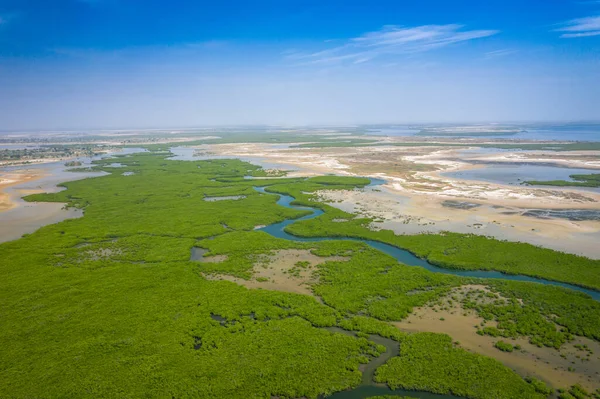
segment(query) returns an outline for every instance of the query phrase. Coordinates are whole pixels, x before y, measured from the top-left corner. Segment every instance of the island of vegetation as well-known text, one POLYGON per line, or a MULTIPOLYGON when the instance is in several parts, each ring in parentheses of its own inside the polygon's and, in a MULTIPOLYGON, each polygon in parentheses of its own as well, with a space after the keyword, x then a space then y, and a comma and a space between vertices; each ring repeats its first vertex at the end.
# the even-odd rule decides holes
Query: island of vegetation
POLYGON ((600 187, 600 174, 576 174, 568 176, 574 181, 559 180, 543 181, 528 181, 524 182, 525 184, 534 185, 559 186, 557 187, 589 187, 596 188, 600 187))

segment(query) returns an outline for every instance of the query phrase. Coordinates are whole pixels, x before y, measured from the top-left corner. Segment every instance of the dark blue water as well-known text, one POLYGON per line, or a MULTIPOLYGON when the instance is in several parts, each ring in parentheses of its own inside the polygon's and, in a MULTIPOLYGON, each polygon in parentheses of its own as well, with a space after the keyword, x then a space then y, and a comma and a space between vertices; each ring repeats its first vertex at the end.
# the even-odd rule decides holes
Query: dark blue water
MULTIPOLYGON (((306 220, 315 218, 325 213, 320 209, 290 205, 294 198, 288 195, 284 195, 267 193, 264 187, 253 187, 258 191, 262 193, 274 195, 280 195, 277 204, 294 209, 311 210, 313 213, 298 219, 288 220, 270 225, 260 229, 275 237, 294 241, 307 242, 316 242, 328 240, 339 240, 361 242, 365 243, 374 248, 393 257, 403 264, 422 267, 432 272, 448 274, 465 277, 479 278, 503 279, 507 280, 531 282, 562 287, 586 293, 594 299, 600 301, 600 292, 580 287, 570 284, 520 275, 512 275, 494 271, 482 271, 478 270, 474 271, 454 270, 441 268, 430 263, 423 259, 417 257, 408 251, 385 243, 366 239, 343 237, 300 237, 289 234, 285 231, 285 227, 298 221, 306 220)), ((371 187, 382 184, 383 180, 377 179, 372 179, 371 187)))

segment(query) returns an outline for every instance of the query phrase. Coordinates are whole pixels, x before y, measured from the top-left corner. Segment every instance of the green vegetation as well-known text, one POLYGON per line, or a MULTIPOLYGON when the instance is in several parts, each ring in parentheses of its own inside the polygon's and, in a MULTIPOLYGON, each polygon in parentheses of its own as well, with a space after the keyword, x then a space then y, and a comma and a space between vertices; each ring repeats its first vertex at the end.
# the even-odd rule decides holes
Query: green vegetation
MULTIPOLYGON (((44 145, 33 147, 27 147, 16 149, 0 149, 0 162, 5 162, 8 164, 26 164, 41 159, 54 159, 78 157, 88 157, 98 155, 96 151, 101 148, 93 144, 70 145, 51 144, 53 145, 44 145)), ((82 162, 75 161, 65 163, 66 166, 79 166, 82 162)))
POLYGON ((572 186, 579 187, 591 187, 595 188, 600 187, 600 174, 582 174, 578 175, 576 174, 569 177, 575 181, 556 180, 550 181, 525 181, 524 184, 537 185, 555 186, 564 187, 568 187, 572 186))
POLYGON ((473 307, 485 319, 498 321, 499 336, 510 338, 516 338, 520 336, 528 336, 533 344, 540 346, 560 347, 562 343, 570 341, 573 335, 583 336, 600 341, 600 302, 590 299, 587 295, 558 287, 514 281, 489 280, 488 285, 502 294, 508 300, 487 304, 466 303, 466 308, 473 307), (562 327, 557 330, 556 325, 562 327))
MULTIPOLYGON (((243 179, 249 175, 262 176, 261 168, 236 160, 184 162, 165 159, 166 154, 147 153, 118 158, 121 168, 107 167, 115 159, 98 161, 93 168, 107 172, 106 176, 62 184, 66 191, 28 196, 29 201, 55 201, 84 210, 84 217, 46 226, 18 240, 0 245, 0 346, 0 398, 103 397, 314 398, 357 386, 362 381, 359 367, 383 353, 384 349, 367 338, 371 333, 400 342, 400 352, 377 371, 377 380, 394 387, 455 394, 475 398, 543 398, 540 388, 493 360, 461 350, 445 334, 405 334, 388 322, 406 317, 416 307, 438 299, 455 287, 472 281, 399 264, 396 260, 359 242, 329 240, 308 243, 278 239, 253 228, 303 216, 311 212, 278 206, 276 196, 258 193, 252 186, 264 186, 268 192, 291 193, 297 204, 315 206, 326 211, 322 217, 290 226, 290 230, 304 229, 316 220, 314 235, 341 236, 345 230, 350 235, 402 242, 407 238, 372 232, 365 227, 368 221, 315 201, 312 193, 320 189, 345 189, 366 186, 368 179, 325 176, 307 179, 243 179), (280 249, 306 249, 321 257, 342 256, 311 267, 320 280, 313 288, 323 303, 310 296, 264 290, 249 290, 237 284, 206 278, 215 273, 250 278, 254 267, 280 249), (193 247, 206 249, 202 263, 189 260, 193 247), (205 202, 205 196, 243 196, 240 200, 205 202), (349 335, 324 329, 335 326, 358 333, 349 335), (333 218, 346 219, 344 223, 328 223, 333 218), (211 262, 213 255, 227 256, 211 262)), ((513 331, 501 325, 502 317, 516 317, 517 333, 535 338, 539 331, 519 327, 536 317, 558 323, 567 333, 599 338, 599 305, 586 296, 564 289, 529 283, 485 282, 508 299, 489 308, 475 301, 472 308, 499 321, 499 331, 513 331), (513 308, 512 298, 521 298, 526 318, 513 308)), ((462 236, 465 254, 478 253, 470 246, 481 244, 476 237, 462 236)), ((436 250, 447 243, 426 235, 436 250)), ((499 244, 508 252, 522 249, 492 242, 485 250, 499 244)), ((448 259, 449 264, 466 256, 459 251, 448 259)), ((298 272, 311 266, 299 261, 295 266, 298 272)), ((549 262, 550 255, 536 262, 549 262)))
MULTIPOLYGON (((216 397, 311 397, 356 386, 362 378, 357 366, 378 350, 368 340, 325 331, 319 327, 336 325, 338 312, 306 296, 267 291, 250 291, 233 283, 204 280, 198 273, 198 265, 188 259, 197 239, 239 234, 267 235, 252 231, 255 225, 272 223, 306 214, 275 205, 276 197, 256 193, 248 183, 232 184, 213 181, 215 176, 242 176, 253 166, 237 161, 175 162, 153 155, 139 155, 118 160, 125 166, 117 171, 107 167, 108 176, 64 184, 67 190, 54 194, 33 195, 30 200, 60 201, 85 210, 85 217, 47 226, 23 239, 1 245, 0 312, 3 322, 0 328, 0 397, 163 397, 167 396, 216 397), (246 195, 245 200, 210 203, 201 200, 206 195, 228 195, 232 193, 246 195), (213 318, 216 314, 228 321, 225 326, 213 318), (134 171, 136 175, 121 177, 122 171, 134 171)), ((257 239, 242 244, 260 244, 257 239)))
POLYGON ((526 377, 525 380, 530 384, 531 384, 536 391, 546 396, 550 395, 553 393, 553 389, 549 388, 545 383, 533 377, 526 377))
POLYGON ((581 399, 596 398, 600 398, 600 389, 596 390, 594 393, 590 393, 578 384, 574 385, 567 391, 560 388, 558 398, 561 399, 581 399))
POLYGON ((540 393, 530 384, 523 380, 514 380, 512 371, 497 361, 480 355, 470 353, 455 347, 450 337, 442 334, 424 333, 418 333, 409 336, 400 343, 400 356, 393 358, 377 370, 375 381, 386 383, 393 389, 427 390, 442 394, 452 394, 472 398, 544 398, 547 396, 540 393))
POLYGON ((512 344, 504 342, 505 341, 497 341, 494 345, 496 348, 504 352, 512 352, 514 351, 514 347, 512 344))
POLYGON ((510 274, 519 274, 559 281, 596 289, 600 289, 600 260, 596 260, 539 247, 529 244, 504 241, 477 235, 446 232, 441 234, 397 235, 389 230, 373 231, 369 229, 370 219, 354 219, 352 215, 326 205, 311 202, 312 197, 304 193, 316 190, 304 182, 291 184, 271 186, 268 191, 286 193, 296 198, 295 204, 316 206, 326 211, 325 215, 288 226, 285 231, 303 237, 351 237, 369 239, 386 243, 405 249, 437 266, 451 269, 466 270, 495 270, 510 274), (334 219, 338 220, 349 219, 345 222, 333 223, 334 219))

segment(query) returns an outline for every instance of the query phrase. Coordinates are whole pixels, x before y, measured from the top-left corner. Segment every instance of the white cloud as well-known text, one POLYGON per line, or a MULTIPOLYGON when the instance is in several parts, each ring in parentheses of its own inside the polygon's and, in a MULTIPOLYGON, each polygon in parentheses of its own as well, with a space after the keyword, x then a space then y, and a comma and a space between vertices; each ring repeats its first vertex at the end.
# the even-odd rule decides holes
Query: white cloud
POLYGON ((565 32, 559 37, 564 38, 568 38, 587 37, 600 35, 600 16, 592 16, 590 17, 580 18, 571 20, 563 23, 563 27, 554 30, 560 32, 565 32))
POLYGON ((393 25, 384 26, 380 31, 368 32, 360 36, 347 40, 340 46, 308 54, 296 54, 291 58, 304 60, 310 63, 339 63, 343 62, 362 63, 386 54, 407 54, 428 51, 453 44, 491 36, 497 34, 498 30, 468 30, 462 31, 463 25, 449 24, 447 25, 426 25, 414 27, 405 27, 393 25))
POLYGON ((487 59, 501 57, 516 53, 518 52, 518 50, 508 48, 510 49, 504 49, 487 52, 485 54, 485 58, 487 59))

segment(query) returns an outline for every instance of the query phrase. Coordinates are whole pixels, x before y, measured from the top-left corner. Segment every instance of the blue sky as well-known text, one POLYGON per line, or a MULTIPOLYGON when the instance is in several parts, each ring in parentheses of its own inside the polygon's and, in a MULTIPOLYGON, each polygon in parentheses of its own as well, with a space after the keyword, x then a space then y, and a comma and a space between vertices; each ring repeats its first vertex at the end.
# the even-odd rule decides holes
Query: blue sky
POLYGON ((284 0, 258 1, 56 0, 0 0, 0 129, 42 129, 65 128, 184 126, 219 124, 279 124, 565 120, 600 119, 600 0, 560 1, 551 0, 421 1, 284 0))

